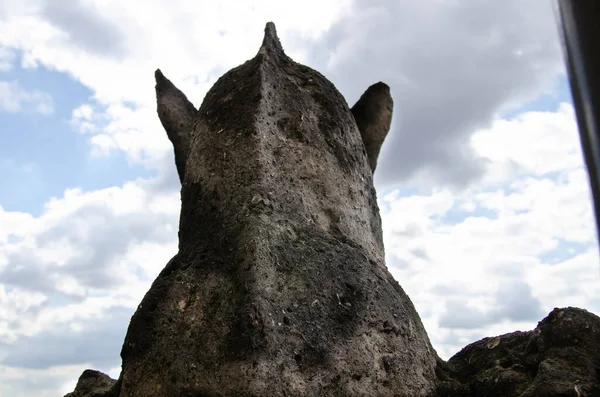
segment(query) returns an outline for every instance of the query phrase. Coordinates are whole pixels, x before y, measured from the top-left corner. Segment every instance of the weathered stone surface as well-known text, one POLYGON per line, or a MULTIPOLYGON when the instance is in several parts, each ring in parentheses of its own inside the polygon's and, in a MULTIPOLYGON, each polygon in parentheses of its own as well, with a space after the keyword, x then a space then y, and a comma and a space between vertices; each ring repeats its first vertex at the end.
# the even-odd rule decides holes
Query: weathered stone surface
POLYGON ((172 143, 174 147, 175 162, 180 181, 182 181, 185 174, 185 165, 187 160, 194 123, 198 115, 198 112, 193 105, 179 89, 172 84, 172 82, 165 77, 160 70, 155 71, 157 102, 157 111, 161 122, 167 133, 168 138, 172 143))
POLYGON ((386 136, 389 131, 391 125, 393 109, 393 100, 391 96, 389 86, 382 82, 378 82, 368 88, 357 102, 351 109, 362 137, 368 157, 369 164, 373 172, 375 171, 380 150, 386 136))
POLYGON ((160 119, 174 147, 177 169, 182 182, 179 250, 156 279, 133 316, 122 349, 122 372, 117 382, 96 371, 85 370, 70 397, 229 396, 235 397, 292 396, 599 396, 600 318, 579 309, 554 310, 535 330, 487 338, 466 347, 446 363, 435 354, 413 304, 385 267, 381 223, 372 180, 379 152, 389 128, 393 104, 388 86, 380 82, 370 87, 351 110, 335 87, 318 72, 296 63, 284 54, 272 24, 267 25, 263 43, 256 57, 224 75, 207 94, 199 111, 160 71, 156 72, 157 107, 160 119))
POLYGON ((535 330, 527 332, 516 332, 492 338, 485 338, 464 348, 446 363, 440 362, 438 375, 442 381, 438 391, 438 396, 454 396, 458 397, 477 396, 500 397, 514 396, 525 397, 600 396, 600 318, 584 310, 575 308, 553 309, 546 318, 539 322, 535 330))
MULTIPOLYGON (((122 351, 123 367, 120 397, 155 396, 404 396, 427 395, 434 391, 436 357, 413 305, 385 267, 381 226, 371 172, 358 126, 343 97, 330 82, 314 70, 296 63, 284 54, 272 24, 268 24, 262 46, 255 58, 225 74, 207 94, 193 125, 186 156, 183 174, 179 251, 157 278, 132 318, 122 351)), ((156 73, 159 114, 169 136, 177 136, 190 125, 187 101, 161 73, 156 73), (183 128, 175 122, 183 112, 185 121, 183 128)), ((177 153, 182 140, 172 139, 177 153)))
POLYGON ((98 371, 90 370, 88 369, 83 372, 78 381, 74 391, 65 395, 65 397, 118 397, 119 386, 117 381, 98 371))

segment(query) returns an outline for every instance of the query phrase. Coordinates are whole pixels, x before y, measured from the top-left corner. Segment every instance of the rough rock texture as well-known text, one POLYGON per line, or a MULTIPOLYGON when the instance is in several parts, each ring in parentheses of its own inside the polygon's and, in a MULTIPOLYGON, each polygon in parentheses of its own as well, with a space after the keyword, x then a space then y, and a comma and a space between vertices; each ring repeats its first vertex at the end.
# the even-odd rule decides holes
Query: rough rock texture
POLYGON ((378 82, 367 89, 351 110, 360 132, 367 153, 369 164, 373 172, 375 171, 380 150, 386 136, 389 131, 391 125, 393 109, 393 101, 390 92, 389 86, 382 82, 378 82))
POLYGON ((194 106, 178 88, 173 85, 158 69, 155 73, 157 97, 157 111, 161 122, 167 133, 168 138, 173 143, 176 166, 181 183, 185 174, 185 167, 187 160, 190 147, 190 140, 194 126, 198 113, 194 106))
MULTIPOLYGON (((441 397, 476 397, 480 396, 499 397, 591 397, 600 396, 600 318, 584 310, 575 308, 556 308, 531 332, 515 332, 491 338, 485 338, 464 348, 447 362, 438 359, 436 373, 438 380, 438 388, 432 396, 441 397)), ((117 387, 109 388, 115 381, 98 372, 86 370, 81 377, 74 392, 64 397, 117 397, 113 390, 117 387)))
MULTIPOLYGON (((121 397, 154 396, 414 396, 430 394, 434 390, 436 357, 413 305, 385 267, 381 225, 369 162, 357 124, 343 97, 330 82, 314 70, 294 62, 284 54, 272 24, 267 25, 263 45, 255 58, 225 74, 209 92, 195 116, 185 96, 157 70, 158 114, 176 150, 178 170, 183 181, 179 251, 154 282, 131 321, 121 354, 123 361, 121 397)), ((389 112, 374 105, 361 114, 366 117, 381 110, 389 112)))
POLYGON ((158 276, 132 318, 121 352, 123 370, 117 382, 96 371, 84 371, 71 397, 228 396, 235 397, 292 396, 546 396, 593 395, 597 391, 600 318, 574 308, 551 314, 534 332, 509 334, 470 345, 446 363, 439 359, 410 300, 385 267, 381 225, 372 178, 380 148, 389 128, 393 103, 387 86, 381 82, 370 87, 351 110, 335 87, 318 72, 294 62, 284 54, 272 24, 267 24, 265 39, 256 57, 224 75, 208 93, 198 111, 160 71, 156 71, 158 115, 175 149, 176 165, 182 182, 179 251, 158 276))
POLYGON ((98 371, 88 369, 83 372, 77 383, 74 391, 65 395, 65 397, 118 397, 118 382, 106 375, 98 371))
POLYGON ((525 397, 600 396, 600 318, 584 310, 575 308, 556 308, 532 331, 512 333, 492 338, 485 338, 464 348, 446 363, 439 361, 438 374, 441 380, 438 392, 439 397, 450 396, 525 397))

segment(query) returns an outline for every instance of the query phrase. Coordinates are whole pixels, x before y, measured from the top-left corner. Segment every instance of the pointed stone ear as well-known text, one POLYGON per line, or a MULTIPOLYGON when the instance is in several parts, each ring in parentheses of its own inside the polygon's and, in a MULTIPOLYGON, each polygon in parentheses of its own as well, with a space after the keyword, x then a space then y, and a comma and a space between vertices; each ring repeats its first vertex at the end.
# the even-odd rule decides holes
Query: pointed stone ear
POLYGON ((393 101, 390 92, 390 87, 380 81, 368 88, 352 108, 351 111, 355 119, 367 152, 370 167, 373 173, 376 167, 379 154, 382 145, 391 125, 393 106, 393 101))
POLYGON ((168 136, 174 147, 176 168, 181 182, 183 182, 193 126, 198 113, 194 106, 178 88, 157 69, 155 73, 157 104, 157 111, 161 122, 168 136))

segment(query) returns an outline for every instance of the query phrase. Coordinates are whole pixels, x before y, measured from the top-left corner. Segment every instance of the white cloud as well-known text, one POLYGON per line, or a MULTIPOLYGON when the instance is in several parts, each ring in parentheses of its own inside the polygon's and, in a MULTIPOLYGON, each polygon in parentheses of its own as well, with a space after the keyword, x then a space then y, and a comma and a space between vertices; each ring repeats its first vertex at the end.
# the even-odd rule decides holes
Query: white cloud
POLYGON ((177 227, 180 202, 178 191, 159 177, 151 180, 140 179, 122 186, 87 192, 77 189, 67 190, 62 198, 53 198, 47 202, 41 215, 36 217, 23 213, 0 211, 0 338, 0 383, 8 395, 19 395, 17 390, 26 390, 23 395, 46 396, 73 385, 84 367, 94 367, 118 376, 119 352, 130 317, 156 276, 177 250, 177 227), (35 379, 33 383, 19 373, 29 373, 35 379))
POLYGON ((0 395, 4 396, 19 397, 53 397, 60 396, 73 391, 73 387, 70 390, 65 387, 76 384, 72 379, 72 373, 80 373, 88 367, 85 363, 76 365, 58 366, 45 370, 21 368, 6 366, 0 364, 0 374, 2 374, 2 382, 0 382, 0 395))
POLYGON ((470 137, 477 129, 489 127, 496 115, 508 108, 520 107, 525 102, 550 89, 564 70, 551 3, 532 0, 504 1, 485 0, 475 2, 445 1, 423 2, 379 0, 355 0, 355 11, 337 21, 322 39, 310 46, 310 65, 325 72, 352 104, 368 86, 380 80, 389 84, 394 98, 394 116, 391 133, 382 149, 376 180, 387 187, 417 175, 438 186, 456 186, 463 188, 470 183, 476 183, 486 172, 486 161, 470 146, 470 137))
POLYGON ((143 107, 135 109, 124 105, 109 105, 102 114, 106 121, 100 133, 93 136, 91 141, 96 150, 93 154, 100 155, 109 155, 114 149, 127 153, 130 159, 139 163, 143 163, 149 168, 154 168, 159 159, 170 156, 172 151, 171 145, 157 117, 154 109, 143 107))
POLYGON ((7 244, 9 236, 20 236, 21 238, 27 236, 30 226, 35 218, 28 213, 18 212, 6 212, 0 206, 0 243, 7 244))
MULTIPOLYGON (((131 2, 113 1, 32 1, 26 6, 15 0, 9 0, 6 6, 9 17, 0 22, 0 29, 7 34, 0 36, 0 44, 22 51, 24 67, 44 67, 66 73, 93 91, 93 103, 84 104, 73 112, 72 123, 78 131, 90 134, 93 156, 107 156, 116 151, 123 151, 130 160, 152 168, 164 162, 164 156, 172 156, 171 147, 156 115, 153 72, 159 67, 199 106, 206 92, 221 74, 251 58, 258 51, 266 21, 275 20, 284 44, 287 36, 300 37, 304 42, 320 37, 336 19, 349 10, 350 0, 313 0, 283 4, 273 0, 264 0, 251 3, 180 0, 176 4, 157 1, 131 2)), ((294 54, 294 48, 287 44, 288 52, 294 54)))
POLYGON ((67 190, 63 197, 49 200, 40 216, 0 210, 0 365, 1 393, 8 395, 39 396, 56 395, 59 388, 65 394, 84 368, 94 367, 118 376, 119 352, 130 317, 155 277, 177 250, 176 238, 179 208, 179 193, 161 179, 139 180, 121 186, 88 192, 77 189, 67 190), (32 377, 20 376, 26 373, 32 377))
POLYGON ((14 66, 13 64, 16 57, 13 51, 8 48, 0 46, 0 72, 8 72, 12 70, 14 66))
POLYGON ((98 128, 96 124, 98 121, 93 107, 89 104, 83 104, 73 110, 72 113, 71 123, 79 132, 83 134, 88 133, 95 132, 98 128))
POLYGON ((85 327, 86 317, 94 310, 100 313, 113 307, 135 308, 152 280, 176 251, 176 235, 180 202, 178 191, 166 190, 159 179, 141 180, 127 183, 121 188, 116 187, 90 192, 83 192, 79 189, 67 190, 62 198, 53 198, 45 205, 43 213, 38 217, 23 213, 0 211, 0 301, 6 303, 6 311, 0 312, 0 341, 13 341, 19 338, 50 331, 60 325, 81 323, 85 327), (37 302, 37 306, 20 308, 15 302, 22 305, 28 300, 37 302), (49 303, 40 311, 38 307, 43 302, 49 303), (23 315, 15 316, 17 310, 24 310, 23 315))
POLYGON ((509 174, 512 179, 499 179, 497 173, 465 191, 454 193, 444 190, 427 194, 403 197, 393 192, 380 198, 389 268, 411 298, 422 316, 435 346, 441 355, 447 357, 469 342, 488 336, 522 329, 532 329, 542 317, 555 307, 576 306, 600 313, 600 265, 594 219, 586 172, 582 160, 573 111, 570 105, 562 104, 556 112, 529 112, 513 120, 496 121, 492 128, 476 133, 472 139, 475 149, 490 160, 490 171, 513 167, 517 172, 509 174))
POLYGON ((17 81, 0 81, 0 110, 11 113, 19 112, 23 110, 32 111, 43 114, 51 114, 54 110, 52 97, 48 93, 38 90, 27 90, 20 85, 17 81))
MULTIPOLYGON (((135 2, 109 1, 68 2, 68 8, 64 1, 34 1, 25 7, 15 0, 9 0, 7 6, 8 18, 0 22, 0 30, 8 32, 0 38, 0 44, 21 49, 30 64, 42 64, 57 70, 66 72, 94 90, 96 98, 104 105, 124 101, 150 105, 154 102, 153 87, 153 70, 160 67, 177 81, 188 79, 187 88, 192 88, 196 79, 213 81, 224 71, 243 62, 257 52, 265 23, 274 19, 279 25, 282 39, 291 31, 307 38, 318 37, 350 6, 347 0, 313 0, 283 4, 274 0, 264 0, 251 3, 180 0, 177 4, 154 1, 135 2), (94 21, 91 25, 82 26, 79 20, 94 21)), ((194 94, 192 99, 201 99, 202 91, 194 94)))
POLYGON ((496 119, 490 128, 476 132, 471 139, 472 144, 476 151, 489 161, 487 178, 497 178, 500 182, 514 176, 515 171, 522 173, 533 173, 537 175, 542 175, 555 172, 581 168, 581 151, 573 107, 563 102, 556 112, 529 112, 510 120, 496 119))
POLYGON ((16 0, 8 0, 6 7, 7 18, 0 20, 0 29, 8 33, 0 38, 0 45, 21 50, 24 64, 31 67, 39 65, 68 74, 93 91, 94 120, 81 121, 78 128, 89 132, 93 155, 108 155, 115 151, 124 151, 130 159, 150 167, 161 160, 170 148, 155 115, 153 71, 159 66, 198 106, 208 89, 222 73, 252 57, 257 52, 265 22, 275 20, 287 54, 326 73, 352 103, 367 86, 382 79, 391 85, 396 104, 392 133, 383 148, 376 179, 387 186, 416 175, 440 185, 463 186, 484 176, 486 163, 468 143, 473 130, 487 127, 503 109, 520 105, 553 85, 564 70, 551 7, 534 0, 498 2, 488 0, 466 6, 459 2, 436 2, 436 6, 407 1, 315 0, 282 4, 274 0, 263 0, 250 3, 182 0, 170 4, 148 0, 141 5, 134 1, 69 1, 30 1, 26 7, 16 0), (537 15, 534 22, 526 15, 537 15))

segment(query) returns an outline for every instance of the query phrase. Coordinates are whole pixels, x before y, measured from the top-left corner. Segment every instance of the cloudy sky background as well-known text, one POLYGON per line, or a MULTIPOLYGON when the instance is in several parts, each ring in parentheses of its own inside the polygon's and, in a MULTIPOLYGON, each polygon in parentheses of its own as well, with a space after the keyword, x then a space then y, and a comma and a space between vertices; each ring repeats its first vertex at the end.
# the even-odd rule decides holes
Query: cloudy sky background
POLYGON ((158 67, 183 90, 197 107, 219 75, 256 55, 267 20, 275 21, 287 55, 322 72, 334 82, 351 106, 369 85, 380 80, 390 84, 395 103, 394 125, 382 152, 376 178, 383 223, 388 267, 415 303, 437 352, 446 359, 473 340, 507 332, 532 329, 553 307, 578 306, 600 314, 600 264, 587 178, 583 162, 552 9, 549 1, 530 0, 430 1, 367 0, 237 1, 79 0, 4 0, 0 5, 0 396, 58 396, 72 390, 83 368, 96 368, 118 377, 120 363, 119 352, 130 317, 153 279, 176 251, 179 207, 179 185, 170 144, 156 117, 153 72, 158 67))

